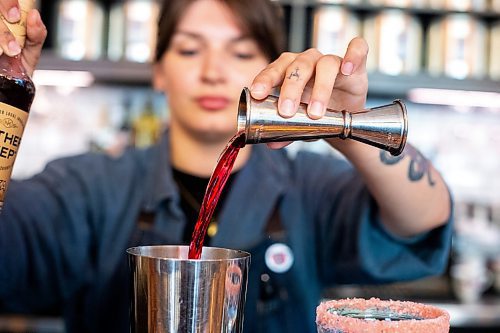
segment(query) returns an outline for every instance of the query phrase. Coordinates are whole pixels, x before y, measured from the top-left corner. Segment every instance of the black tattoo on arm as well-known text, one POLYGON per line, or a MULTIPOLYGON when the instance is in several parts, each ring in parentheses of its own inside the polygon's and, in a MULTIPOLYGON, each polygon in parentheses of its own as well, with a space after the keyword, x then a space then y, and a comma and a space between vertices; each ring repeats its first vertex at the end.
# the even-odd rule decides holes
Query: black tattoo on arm
POLYGON ((290 73, 290 76, 289 74, 288 79, 290 79, 295 78, 297 82, 300 78, 299 72, 299 68, 297 67, 294 72, 290 73))
POLYGON ((431 167, 430 163, 418 150, 411 146, 407 146, 401 155, 397 156, 392 156, 389 152, 382 150, 380 152, 380 159, 384 164, 389 165, 393 165, 398 163, 403 160, 406 156, 410 156, 410 160, 408 176, 411 181, 418 181, 426 175, 430 186, 434 186, 435 182, 432 178, 430 168, 431 167))

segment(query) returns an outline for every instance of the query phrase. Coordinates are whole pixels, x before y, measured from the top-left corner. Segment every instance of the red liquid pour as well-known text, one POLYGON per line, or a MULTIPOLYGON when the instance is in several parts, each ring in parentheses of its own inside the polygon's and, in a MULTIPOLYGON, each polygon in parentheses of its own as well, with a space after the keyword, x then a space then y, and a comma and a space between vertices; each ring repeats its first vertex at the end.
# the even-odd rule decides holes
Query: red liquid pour
POLYGON ((203 200, 195 227, 192 235, 188 257, 190 259, 200 259, 202 251, 203 244, 207 230, 222 191, 228 179, 239 151, 244 145, 244 137, 243 133, 238 133, 231 139, 219 158, 217 165, 209 181, 203 200))

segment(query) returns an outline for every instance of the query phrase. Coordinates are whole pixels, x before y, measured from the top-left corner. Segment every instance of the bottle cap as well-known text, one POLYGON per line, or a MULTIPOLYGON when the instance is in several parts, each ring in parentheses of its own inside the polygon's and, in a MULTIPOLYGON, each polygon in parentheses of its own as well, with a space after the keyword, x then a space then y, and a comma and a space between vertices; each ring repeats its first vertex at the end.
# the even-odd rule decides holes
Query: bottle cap
POLYGON ((4 23, 11 32, 15 37, 21 48, 24 47, 26 36, 26 24, 27 16, 29 11, 34 8, 35 0, 19 0, 20 11, 21 13, 21 17, 19 21, 15 23, 9 23, 2 14, 1 18, 4 23))

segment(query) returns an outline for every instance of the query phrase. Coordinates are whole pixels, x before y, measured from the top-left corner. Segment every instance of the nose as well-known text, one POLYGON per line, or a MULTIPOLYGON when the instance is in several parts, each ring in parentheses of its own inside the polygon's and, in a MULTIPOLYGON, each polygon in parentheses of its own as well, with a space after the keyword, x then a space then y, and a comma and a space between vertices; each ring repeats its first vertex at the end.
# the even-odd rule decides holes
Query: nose
POLYGON ((224 63, 223 55, 212 51, 207 53, 204 60, 201 75, 202 81, 206 83, 213 84, 223 83, 225 79, 225 72, 223 63, 224 63))

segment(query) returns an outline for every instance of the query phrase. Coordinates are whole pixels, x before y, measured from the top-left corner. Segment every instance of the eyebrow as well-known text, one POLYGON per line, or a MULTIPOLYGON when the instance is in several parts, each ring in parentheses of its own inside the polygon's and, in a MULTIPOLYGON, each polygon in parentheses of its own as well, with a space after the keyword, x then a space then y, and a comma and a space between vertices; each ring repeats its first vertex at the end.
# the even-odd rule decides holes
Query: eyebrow
MULTIPOLYGON (((203 36, 197 33, 189 32, 187 31, 177 30, 174 32, 174 36, 176 34, 185 35, 192 38, 199 40, 203 40, 204 39, 203 36)), ((252 38, 248 35, 242 35, 240 36, 239 36, 230 40, 230 43, 234 43, 247 40, 251 40, 252 38)))

